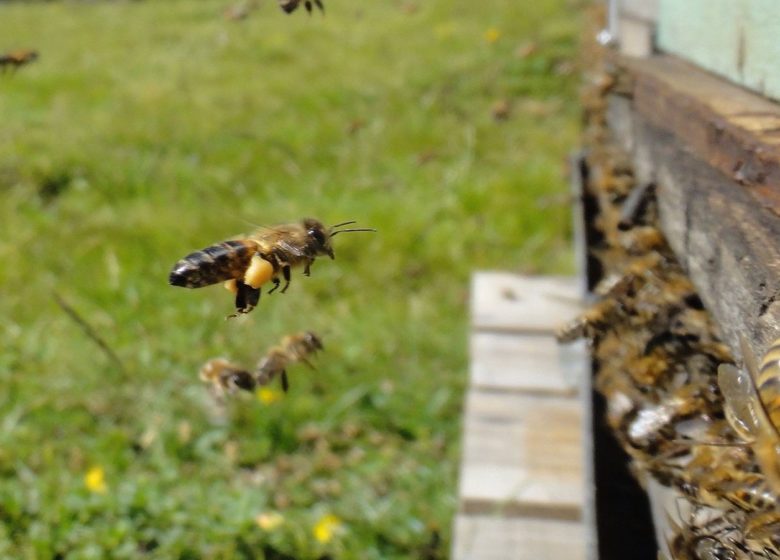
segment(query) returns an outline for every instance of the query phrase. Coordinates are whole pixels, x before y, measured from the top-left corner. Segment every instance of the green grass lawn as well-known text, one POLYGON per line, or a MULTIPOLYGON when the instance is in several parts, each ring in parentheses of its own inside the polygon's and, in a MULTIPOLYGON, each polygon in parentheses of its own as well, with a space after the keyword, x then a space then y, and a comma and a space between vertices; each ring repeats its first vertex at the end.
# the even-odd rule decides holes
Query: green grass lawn
POLYGON ((0 330, 0 558, 445 558, 455 500, 462 397, 467 375, 467 303, 469 274, 480 267, 555 273, 570 270, 565 154, 577 143, 575 56, 578 1, 456 0, 325 1, 327 16, 285 15, 269 0, 242 23, 222 19, 225 0, 15 3, 0 5, 0 50, 29 47, 41 52, 37 63, 0 77, 0 330), (309 279, 296 270, 287 294, 266 296, 251 315, 226 322, 232 299, 220 286, 191 291, 167 285, 172 263, 187 253, 255 227, 300 219, 306 215, 331 223, 352 219, 379 232, 335 237, 336 261, 318 260, 309 279), (208 358, 222 355, 250 366, 285 334, 308 329, 320 333, 327 349, 317 357, 317 370, 293 368, 290 393, 278 400, 239 395, 220 411, 196 375, 208 358), (57 306, 57 292, 106 340, 122 361, 120 368, 57 306), (512 103, 508 120, 495 120, 491 108, 502 99, 512 103))

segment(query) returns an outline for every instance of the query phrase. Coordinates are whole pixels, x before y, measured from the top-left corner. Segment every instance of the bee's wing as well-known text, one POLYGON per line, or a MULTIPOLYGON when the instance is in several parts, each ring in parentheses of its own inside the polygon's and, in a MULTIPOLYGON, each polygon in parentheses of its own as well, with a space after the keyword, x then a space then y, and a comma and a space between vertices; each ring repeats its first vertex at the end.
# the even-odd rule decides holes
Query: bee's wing
POLYGON ((753 442, 763 429, 770 428, 771 424, 760 402, 753 380, 748 372, 729 364, 721 364, 718 368, 718 384, 726 401, 726 414, 729 422, 742 438, 749 442, 753 442))
POLYGON ((740 334, 739 336, 740 346, 744 364, 747 371, 754 381, 758 379, 759 370, 759 366, 744 336, 740 334))
POLYGON ((305 253, 302 248, 303 247, 296 246, 284 240, 281 239, 277 241, 277 245, 285 251, 297 257, 304 257, 305 253))

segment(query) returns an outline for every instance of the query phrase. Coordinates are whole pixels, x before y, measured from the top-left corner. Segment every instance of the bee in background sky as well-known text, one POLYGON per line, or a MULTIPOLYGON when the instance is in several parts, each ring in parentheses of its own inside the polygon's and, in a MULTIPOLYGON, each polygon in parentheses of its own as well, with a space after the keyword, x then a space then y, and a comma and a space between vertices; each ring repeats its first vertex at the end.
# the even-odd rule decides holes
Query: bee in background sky
POLYGON ((258 303, 263 285, 270 281, 275 285, 268 293, 275 291, 280 285, 280 274, 286 281, 280 292, 285 293, 289 285, 291 268, 304 266, 304 275, 309 276, 311 266, 317 257, 325 255, 335 259, 331 238, 340 233, 351 232, 377 231, 370 228, 335 229, 355 223, 354 221, 343 222, 327 228, 318 219, 306 218, 300 222, 260 228, 253 234, 244 238, 225 241, 189 254, 175 264, 169 276, 169 283, 175 286, 198 288, 221 282, 235 294, 236 313, 229 317, 250 312, 258 303))
POLYGON ((725 409, 727 421, 743 440, 750 445, 755 455, 756 461, 770 486, 776 493, 780 491, 780 339, 774 341, 765 354, 759 366, 745 340, 740 338, 745 369, 728 364, 721 364, 718 369, 718 384, 726 402, 725 409))
POLYGON ((226 395, 234 393, 239 390, 252 391, 257 387, 270 384, 276 376, 280 377, 283 390, 287 392, 289 388, 289 382, 286 370, 290 365, 301 362, 314 369, 313 365, 308 358, 324 348, 321 340, 318 335, 310 331, 306 331, 292 335, 285 336, 279 345, 271 348, 260 361, 255 371, 251 373, 243 368, 223 358, 217 358, 207 361, 200 370, 199 376, 202 381, 209 383, 215 396, 220 399, 226 395))
MULTIPOLYGON (((279 4, 283 11, 289 14, 295 11, 301 3, 301 0, 279 0, 279 4)), ((303 0, 303 4, 309 13, 311 13, 315 5, 324 14, 324 6, 321 0, 303 0)))
POLYGON ((33 50, 17 50, 0 55, 0 68, 3 72, 8 68, 14 69, 32 62, 38 58, 38 52, 33 50))
POLYGON ((314 332, 308 331, 284 337, 279 345, 270 349, 258 365, 256 372, 256 380, 258 385, 265 385, 270 383, 276 375, 280 376, 283 390, 287 393, 289 385, 286 369, 290 364, 301 362, 314 369, 314 367, 308 359, 309 356, 324 348, 320 338, 314 332))

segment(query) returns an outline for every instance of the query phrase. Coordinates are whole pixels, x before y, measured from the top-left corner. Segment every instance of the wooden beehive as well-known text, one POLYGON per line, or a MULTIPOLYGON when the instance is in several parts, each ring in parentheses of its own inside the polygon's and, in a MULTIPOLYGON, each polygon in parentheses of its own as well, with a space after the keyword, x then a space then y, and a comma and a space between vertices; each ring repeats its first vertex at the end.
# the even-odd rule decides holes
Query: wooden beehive
MULTIPOLYGON (((702 498, 699 487, 711 483, 719 464, 742 454, 729 468, 740 473, 724 493, 763 476, 744 445, 712 446, 706 443, 740 443, 723 418, 723 399, 717 391, 717 361, 741 360, 740 338, 757 357, 780 335, 780 258, 780 106, 769 98, 780 98, 780 69, 765 42, 780 31, 780 4, 746 0, 732 2, 727 12, 719 13, 714 2, 632 2, 611 2, 607 27, 597 37, 608 46, 597 50, 585 102, 585 151, 576 168, 582 185, 589 285, 593 287, 611 276, 625 278, 630 266, 651 253, 660 253, 673 270, 654 269, 639 281, 618 301, 619 313, 604 320, 603 331, 618 329, 620 343, 604 351, 604 336, 595 333, 596 383, 608 400, 601 411, 597 404, 593 418, 596 436, 602 413, 631 457, 634 474, 650 494, 657 544, 647 546, 647 526, 633 531, 621 518, 625 511, 644 507, 627 494, 625 500, 597 498, 612 481, 603 472, 612 467, 595 444, 596 518, 600 558, 656 558, 656 546, 666 555, 680 557, 772 558, 780 541, 780 523, 766 522, 759 534, 754 525, 776 517, 777 497, 769 488, 768 504, 732 504, 719 495, 702 498), (682 389, 667 378, 641 386, 635 354, 626 357, 625 373, 640 396, 628 397, 614 387, 620 376, 604 380, 604 362, 616 369, 621 353, 631 354, 631 344, 646 349, 655 333, 632 332, 631 328, 666 330, 671 321, 680 321, 671 283, 679 287, 678 274, 690 280, 695 295, 685 304, 697 309, 699 297, 708 318, 685 328, 697 330, 691 352, 707 362, 697 382, 714 387, 712 397, 690 416, 710 423, 711 432, 700 433, 674 452, 694 458, 669 460, 670 446, 654 443, 643 448, 637 440, 649 417, 661 426, 658 413, 682 389), (631 246, 629 236, 636 225, 658 227, 669 248, 631 246), (643 197, 652 199, 653 212, 631 225, 631 211, 643 197), (649 307, 660 313, 671 311, 668 320, 636 320, 649 307), (634 305, 634 292, 643 290, 649 300, 634 305), (701 548, 680 549, 695 540, 701 548), (696 463, 709 459, 706 472, 696 463), (674 463, 674 469, 656 467, 674 463)), ((675 353, 673 367, 688 358, 675 353)), ((685 439, 676 430, 667 439, 685 439)), ((719 479, 715 495, 727 486, 719 479)), ((689 365, 683 376, 692 382, 689 365)))

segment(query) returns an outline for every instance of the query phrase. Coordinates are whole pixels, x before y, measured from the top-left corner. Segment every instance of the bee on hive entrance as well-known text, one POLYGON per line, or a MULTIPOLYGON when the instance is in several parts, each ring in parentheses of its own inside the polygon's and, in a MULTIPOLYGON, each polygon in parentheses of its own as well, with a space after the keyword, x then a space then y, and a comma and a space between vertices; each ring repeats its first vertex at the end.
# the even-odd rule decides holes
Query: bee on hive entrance
POLYGON ((31 50, 19 50, 10 52, 0 55, 0 68, 4 71, 8 68, 15 69, 19 67, 30 63, 37 59, 38 55, 37 51, 31 50))
POLYGON ((718 384, 726 402, 725 411, 727 419, 732 427, 743 440, 751 446, 760 469, 775 492, 780 492, 780 339, 776 340, 766 352, 759 366, 745 340, 740 338, 745 369, 739 368, 729 364, 721 364, 718 369, 718 384))
POLYGON ((302 2, 308 12, 311 13, 315 5, 324 14, 324 6, 321 0, 303 0, 303 2, 300 0, 279 0, 279 4, 283 11, 289 14, 295 11, 302 2))
POLYGON ((270 281, 275 285, 267 293, 272 293, 280 287, 280 274, 286 281, 280 292, 285 293, 290 283, 290 272, 293 267, 304 266, 303 274, 309 277, 311 266, 317 257, 325 255, 335 259, 331 238, 340 233, 377 231, 371 228, 335 229, 355 223, 354 221, 343 222, 327 228, 318 219, 306 218, 300 222, 261 228, 248 237, 225 241, 187 255, 175 264, 169 276, 169 283, 175 286, 198 288, 225 281, 225 287, 235 294, 236 312, 228 317, 249 313, 258 304, 262 286, 270 281))

